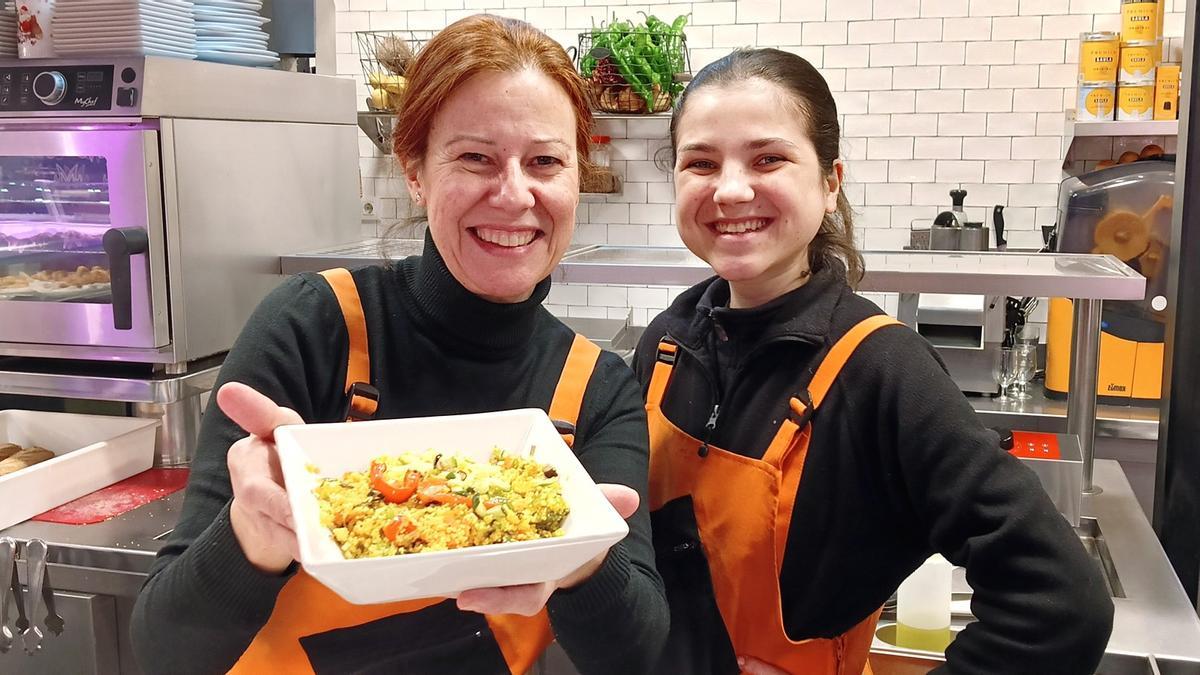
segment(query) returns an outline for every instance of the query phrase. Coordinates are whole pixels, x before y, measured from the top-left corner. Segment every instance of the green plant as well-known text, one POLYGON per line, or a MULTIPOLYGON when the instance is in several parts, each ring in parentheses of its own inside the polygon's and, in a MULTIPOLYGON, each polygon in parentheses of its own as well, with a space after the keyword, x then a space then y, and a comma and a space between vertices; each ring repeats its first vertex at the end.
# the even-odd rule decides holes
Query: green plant
POLYGON ((665 94, 671 101, 683 90, 684 85, 676 80, 675 75, 686 71, 686 39, 683 31, 689 17, 682 14, 669 24, 652 15, 640 12, 645 20, 640 25, 627 20, 615 20, 581 35, 579 66, 581 74, 600 86, 627 85, 645 102, 648 110, 656 110, 656 99, 665 94))

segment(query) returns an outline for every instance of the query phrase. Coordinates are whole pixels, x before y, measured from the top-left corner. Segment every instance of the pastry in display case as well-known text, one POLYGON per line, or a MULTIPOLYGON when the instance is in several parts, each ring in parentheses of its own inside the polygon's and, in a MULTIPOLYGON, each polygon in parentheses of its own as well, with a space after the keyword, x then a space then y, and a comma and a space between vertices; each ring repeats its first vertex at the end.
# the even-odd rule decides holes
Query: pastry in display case
POLYGON ((107 171, 104 157, 11 157, 0 157, 0 300, 22 301, 110 303, 111 299, 108 259, 103 247, 103 234, 110 228, 107 171))

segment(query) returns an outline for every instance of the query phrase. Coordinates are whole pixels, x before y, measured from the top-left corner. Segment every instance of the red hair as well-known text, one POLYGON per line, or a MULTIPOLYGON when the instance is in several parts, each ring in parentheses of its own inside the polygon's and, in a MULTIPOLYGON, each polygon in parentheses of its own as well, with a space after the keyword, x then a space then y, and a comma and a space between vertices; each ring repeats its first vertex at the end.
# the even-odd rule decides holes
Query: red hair
POLYGON ((485 14, 478 14, 461 19, 445 28, 426 43, 406 71, 407 83, 393 133, 393 151, 400 161, 419 162, 425 155, 428 137, 436 114, 458 85, 483 72, 518 72, 524 69, 534 69, 544 74, 560 86, 574 107, 577 150, 581 163, 587 160, 593 118, 588 103, 588 89, 562 47, 547 35, 524 21, 485 14))

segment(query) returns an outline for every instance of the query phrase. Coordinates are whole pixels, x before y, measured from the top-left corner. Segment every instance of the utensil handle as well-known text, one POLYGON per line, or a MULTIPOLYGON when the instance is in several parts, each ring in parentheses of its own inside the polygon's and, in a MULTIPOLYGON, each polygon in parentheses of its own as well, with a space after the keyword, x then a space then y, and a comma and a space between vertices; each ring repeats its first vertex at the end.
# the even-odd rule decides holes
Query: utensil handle
POLYGON ((997 249, 1006 251, 1007 241, 1004 235, 1004 228, 1005 226, 1003 212, 1004 207, 1001 205, 995 205, 993 212, 993 226, 995 234, 997 249))
POLYGON ((23 633, 23 639, 26 653, 32 654, 41 649, 42 633, 37 626, 38 604, 41 600, 45 571, 47 548, 46 543, 39 539, 30 539, 25 546, 30 604, 28 618, 30 626, 23 633))
POLYGON ((16 573, 14 562, 16 545, 14 539, 5 537, 0 539, 0 592, 0 653, 6 653, 11 649, 15 636, 8 625, 10 588, 16 573))

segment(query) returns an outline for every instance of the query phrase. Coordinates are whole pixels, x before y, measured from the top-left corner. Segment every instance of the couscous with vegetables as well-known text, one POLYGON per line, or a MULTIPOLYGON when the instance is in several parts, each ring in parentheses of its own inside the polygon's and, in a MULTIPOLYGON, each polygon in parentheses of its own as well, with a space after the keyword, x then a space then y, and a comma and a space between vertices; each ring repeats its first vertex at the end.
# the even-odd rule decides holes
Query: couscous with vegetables
POLYGON ((314 490, 319 504, 321 525, 328 528, 346 558, 378 557, 561 536, 563 523, 569 512, 554 468, 495 449, 487 463, 431 451, 373 458, 368 471, 347 472, 339 478, 323 479, 314 490))

